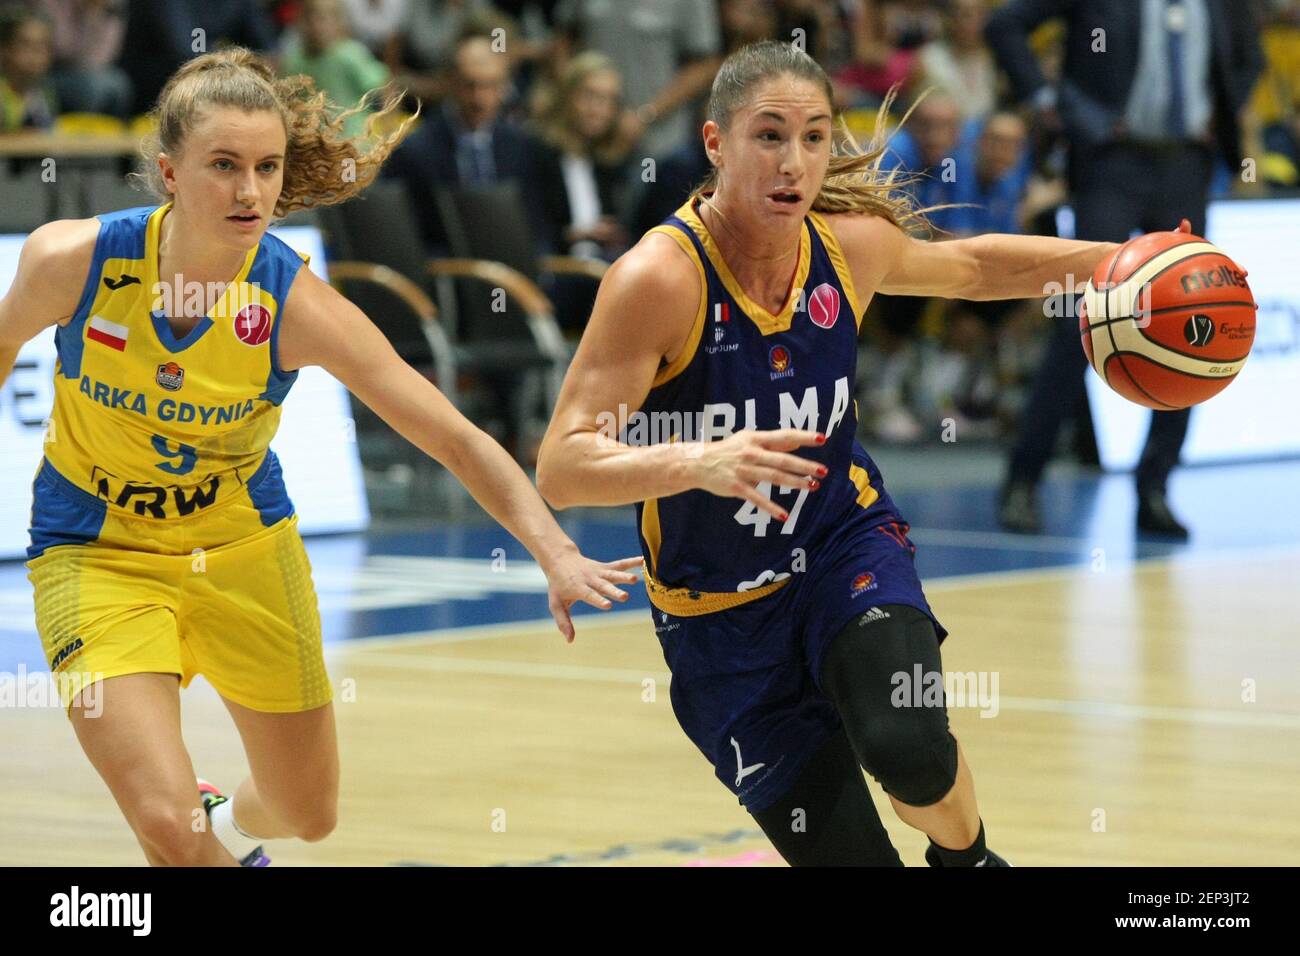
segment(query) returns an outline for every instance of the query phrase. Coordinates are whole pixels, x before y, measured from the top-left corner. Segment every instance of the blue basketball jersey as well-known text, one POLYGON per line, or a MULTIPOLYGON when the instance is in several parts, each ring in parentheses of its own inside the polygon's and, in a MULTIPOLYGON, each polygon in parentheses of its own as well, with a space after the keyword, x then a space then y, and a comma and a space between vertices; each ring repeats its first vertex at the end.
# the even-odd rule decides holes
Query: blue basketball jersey
POLYGON ((757 486, 789 515, 784 523, 745 500, 694 490, 637 504, 638 523, 651 601, 660 609, 676 615, 703 614, 734 607, 773 592, 806 568, 811 551, 830 546, 837 532, 852 524, 867 526, 898 520, 895 507, 884 489, 879 470, 856 439, 857 411, 854 397, 858 332, 862 311, 843 252, 824 217, 812 212, 803 221, 794 280, 784 307, 775 315, 751 299, 736 281, 691 201, 653 230, 672 237, 696 265, 704 290, 686 347, 678 358, 660 368, 639 414, 622 431, 628 443, 663 440, 719 441, 740 429, 800 428, 825 433, 825 445, 803 447, 791 452, 827 466, 819 489, 757 486))

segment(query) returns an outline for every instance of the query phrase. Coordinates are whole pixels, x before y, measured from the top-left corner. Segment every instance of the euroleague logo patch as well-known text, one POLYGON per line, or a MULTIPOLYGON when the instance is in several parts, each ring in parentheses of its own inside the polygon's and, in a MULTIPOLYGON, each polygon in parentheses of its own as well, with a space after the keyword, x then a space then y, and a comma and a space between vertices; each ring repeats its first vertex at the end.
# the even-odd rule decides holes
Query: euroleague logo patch
POLYGON ((830 283, 822 283, 813 290, 809 298, 808 305, 809 317, 814 324, 825 329, 830 329, 836 324, 840 311, 840 294, 830 283))
POLYGON ((184 369, 175 362, 168 362, 158 366, 156 376, 156 384, 169 391, 177 391, 181 389, 184 379, 184 369))
POLYGON ((250 304, 241 309, 234 318, 234 331, 239 340, 245 344, 252 346, 257 346, 265 343, 269 339, 271 324, 271 315, 268 309, 259 304, 250 304))
POLYGON ((878 583, 873 574, 869 572, 863 572, 854 579, 851 585, 851 596, 856 596, 867 591, 877 589, 878 583))

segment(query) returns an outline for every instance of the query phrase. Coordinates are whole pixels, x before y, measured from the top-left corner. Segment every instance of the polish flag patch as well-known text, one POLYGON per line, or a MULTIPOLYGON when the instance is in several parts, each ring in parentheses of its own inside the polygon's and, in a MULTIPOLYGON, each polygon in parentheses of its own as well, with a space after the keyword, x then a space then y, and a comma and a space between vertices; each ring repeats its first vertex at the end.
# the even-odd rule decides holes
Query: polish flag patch
POLYGON ((830 283, 822 283, 815 288, 810 296, 808 308, 811 321, 818 326, 827 329, 834 326, 839 316, 840 306, 840 299, 839 292, 830 283))
POLYGON ((110 321, 99 316, 92 316, 88 324, 86 335, 88 339, 101 343, 120 352, 125 350, 128 333, 128 327, 110 321))

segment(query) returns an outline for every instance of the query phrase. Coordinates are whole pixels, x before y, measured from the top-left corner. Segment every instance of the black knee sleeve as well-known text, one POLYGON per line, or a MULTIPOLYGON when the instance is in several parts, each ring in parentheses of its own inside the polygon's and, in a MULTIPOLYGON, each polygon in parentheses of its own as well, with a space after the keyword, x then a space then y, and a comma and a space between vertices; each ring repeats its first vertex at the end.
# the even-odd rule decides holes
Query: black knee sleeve
POLYGON ((842 731, 837 731, 815 753, 790 789, 773 805, 752 815, 784 859, 792 866, 903 866, 899 856, 883 826, 850 744, 842 731))
POLYGON ((901 605, 884 605, 853 620, 834 638, 822 665, 823 688, 835 705, 859 763, 892 797, 912 806, 926 806, 941 800, 955 784, 957 768, 957 743, 949 732, 938 637, 930 618, 918 609, 901 605))

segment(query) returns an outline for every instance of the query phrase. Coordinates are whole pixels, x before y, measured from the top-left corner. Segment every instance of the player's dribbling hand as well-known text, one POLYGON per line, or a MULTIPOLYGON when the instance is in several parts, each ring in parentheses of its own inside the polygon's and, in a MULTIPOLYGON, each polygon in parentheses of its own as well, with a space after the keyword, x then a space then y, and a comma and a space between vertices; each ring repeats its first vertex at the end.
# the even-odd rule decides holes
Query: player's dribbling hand
POLYGON ((594 561, 575 550, 542 567, 548 581, 549 608, 559 629, 569 643, 574 640, 575 630, 569 611, 574 602, 582 601, 601 610, 609 610, 615 601, 622 603, 628 599, 628 594, 614 583, 635 584, 639 578, 627 570, 642 565, 643 559, 639 556, 604 562, 594 561))
POLYGON ((783 522, 788 519, 785 509, 758 490, 758 483, 766 481, 777 487, 817 489, 827 472, 820 463, 789 453, 800 446, 819 446, 825 443, 825 436, 813 431, 794 429, 759 430, 743 429, 721 441, 700 443, 693 486, 720 496, 742 498, 783 522))
POLYGON ((1187 218, 1183 218, 1180 222, 1179 226, 1171 231, 1187 234, 1191 234, 1191 226, 1190 222, 1187 218))

